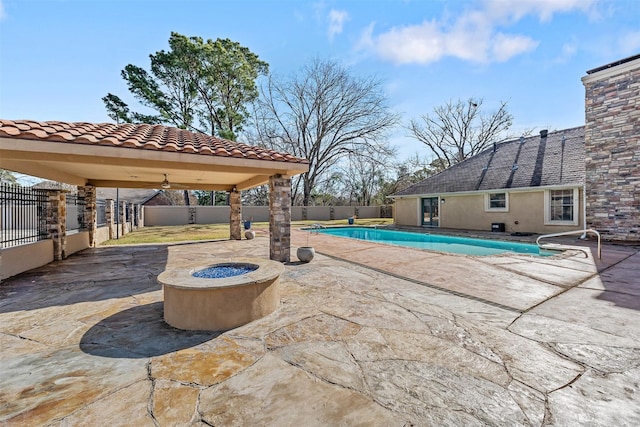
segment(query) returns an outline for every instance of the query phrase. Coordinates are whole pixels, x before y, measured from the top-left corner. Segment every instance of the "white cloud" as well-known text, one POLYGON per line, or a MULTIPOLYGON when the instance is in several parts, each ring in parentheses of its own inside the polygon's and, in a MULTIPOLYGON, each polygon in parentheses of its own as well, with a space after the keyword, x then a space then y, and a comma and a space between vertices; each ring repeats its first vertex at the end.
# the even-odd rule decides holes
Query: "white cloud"
POLYGON ((630 55, 637 54, 640 49, 640 31, 635 31, 633 32, 629 32, 621 36, 619 42, 619 46, 621 54, 626 55, 630 55))
POLYGON ((375 39, 369 38, 364 44, 369 44, 384 58, 399 64, 415 62, 422 63, 434 62, 440 59, 444 53, 444 48, 441 33, 438 27, 431 22, 425 22, 419 26, 410 26, 402 28, 394 28, 387 32, 382 34, 375 39))
POLYGON ((342 33, 344 24, 349 18, 349 16, 347 12, 343 10, 339 10, 331 9, 328 15, 329 24, 328 33, 329 39, 332 40, 338 34, 342 33))
POLYGON ((525 35, 519 34, 512 34, 498 30, 512 25, 527 16, 536 16, 542 21, 549 21, 554 14, 578 10, 586 13, 591 9, 597 0, 486 0, 479 8, 467 10, 459 15, 436 20, 424 21, 420 24, 394 27, 385 32, 375 35, 372 24, 364 31, 358 44, 358 48, 371 50, 382 58, 397 64, 419 63, 424 64, 435 62, 445 57, 452 57, 467 61, 479 63, 504 62, 516 56, 536 49, 539 42, 525 35))
POLYGON ((517 55, 533 50, 538 46, 539 42, 536 41, 528 37, 522 36, 510 36, 499 33, 493 37, 490 44, 492 52, 492 59, 498 62, 504 62, 517 55))

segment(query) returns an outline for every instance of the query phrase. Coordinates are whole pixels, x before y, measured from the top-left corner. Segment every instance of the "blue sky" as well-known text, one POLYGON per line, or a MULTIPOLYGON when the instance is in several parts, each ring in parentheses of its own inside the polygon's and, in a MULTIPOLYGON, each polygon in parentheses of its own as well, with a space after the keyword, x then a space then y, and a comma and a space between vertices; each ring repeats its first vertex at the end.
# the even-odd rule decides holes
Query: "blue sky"
MULTIPOLYGON (((404 124, 453 99, 483 98, 488 111, 506 100, 515 119, 510 133, 517 135, 525 129, 560 129, 584 125, 584 91, 580 78, 590 69, 640 52, 640 0, 541 0, 413 1, 409 0, 347 1, 304 1, 94 0, 0 0, 0 118, 100 122, 109 122, 101 98, 109 92, 119 95, 135 109, 135 101, 129 94, 119 72, 129 63, 148 68, 148 55, 167 48, 170 31, 206 38, 229 38, 244 45, 270 64, 271 73, 282 75, 294 72, 313 57, 332 58, 350 67, 355 75, 374 75, 382 80, 393 109, 402 114, 404 124)), ((399 127, 391 136, 401 159, 415 153, 427 155, 425 146, 405 136, 408 132, 399 127)))

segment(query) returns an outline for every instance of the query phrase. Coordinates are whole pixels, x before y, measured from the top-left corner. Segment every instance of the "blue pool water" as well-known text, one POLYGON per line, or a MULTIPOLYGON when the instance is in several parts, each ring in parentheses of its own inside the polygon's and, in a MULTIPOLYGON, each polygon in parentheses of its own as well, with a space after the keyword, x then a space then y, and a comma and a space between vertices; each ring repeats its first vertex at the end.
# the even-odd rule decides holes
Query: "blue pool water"
POLYGON ((202 278, 224 278, 242 275, 255 270, 259 267, 253 264, 245 264, 239 263, 237 264, 220 264, 208 267, 197 271, 191 274, 193 277, 202 278))
POLYGON ((550 256, 555 252, 540 250, 537 245, 515 242, 489 240, 450 236, 387 230, 353 227, 342 227, 340 228, 329 228, 314 230, 320 233, 343 237, 409 247, 445 252, 460 254, 482 256, 512 252, 537 256, 550 256))

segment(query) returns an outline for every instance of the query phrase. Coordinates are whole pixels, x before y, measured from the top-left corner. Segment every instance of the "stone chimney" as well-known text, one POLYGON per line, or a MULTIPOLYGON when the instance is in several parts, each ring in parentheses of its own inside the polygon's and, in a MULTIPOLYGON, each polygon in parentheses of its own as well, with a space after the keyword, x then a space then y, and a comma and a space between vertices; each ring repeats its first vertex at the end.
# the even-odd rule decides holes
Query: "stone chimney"
POLYGON ((585 129, 587 216, 587 226, 599 230, 605 239, 632 241, 640 241, 640 54, 588 71, 582 81, 585 87, 585 129))

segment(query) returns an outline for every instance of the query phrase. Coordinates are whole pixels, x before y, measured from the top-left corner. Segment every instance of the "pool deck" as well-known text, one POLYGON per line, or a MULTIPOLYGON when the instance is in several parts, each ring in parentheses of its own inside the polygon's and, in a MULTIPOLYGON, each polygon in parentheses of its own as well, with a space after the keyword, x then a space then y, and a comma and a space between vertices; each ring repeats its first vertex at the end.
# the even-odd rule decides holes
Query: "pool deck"
POLYGON ((267 317, 224 333, 177 331, 162 321, 162 292, 155 278, 166 266, 179 265, 201 258, 206 263, 230 257, 268 257, 268 239, 261 233, 253 240, 95 248, 5 281, 0 286, 0 425, 148 425, 301 426, 352 425, 414 426, 547 425, 640 426, 640 247, 604 245, 602 261, 578 252, 550 258, 523 256, 474 257, 444 254, 345 239, 293 230, 293 245, 314 247, 318 253, 311 263, 289 262, 281 281, 281 307, 267 317))

